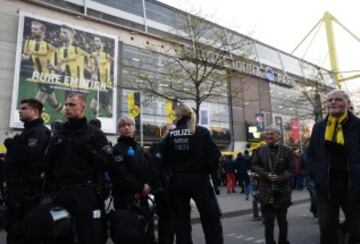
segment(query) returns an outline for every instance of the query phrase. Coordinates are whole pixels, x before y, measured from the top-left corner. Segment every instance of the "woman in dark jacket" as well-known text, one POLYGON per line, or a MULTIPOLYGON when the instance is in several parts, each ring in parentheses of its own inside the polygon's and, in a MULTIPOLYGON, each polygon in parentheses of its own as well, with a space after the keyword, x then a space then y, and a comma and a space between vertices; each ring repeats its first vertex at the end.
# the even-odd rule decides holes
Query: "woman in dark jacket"
MULTIPOLYGON (((119 136, 118 141, 113 148, 115 163, 111 171, 111 178, 113 183, 112 194, 114 201, 114 206, 116 210, 123 209, 127 209, 132 206, 136 202, 146 210, 148 207, 148 196, 151 190, 154 172, 150 164, 146 158, 144 150, 135 140, 135 124, 133 118, 123 114, 118 123, 120 136, 119 136)), ((153 225, 151 218, 149 231, 153 231, 152 225, 153 225)), ((147 233, 152 237, 149 239, 153 239, 153 233, 147 233)))
POLYGON ((170 192, 175 205, 175 218, 176 240, 176 244, 192 244, 189 202, 191 198, 195 201, 196 205, 199 210, 201 222, 204 232, 207 244, 223 244, 223 239, 222 226, 220 220, 220 211, 213 188, 210 182, 210 174, 216 172, 220 153, 217 147, 211 138, 209 131, 206 128, 196 125, 196 116, 193 110, 188 106, 184 104, 179 104, 176 110, 176 128, 168 133, 162 144, 161 153, 163 157, 163 161, 167 163, 172 173, 172 178, 170 182, 170 192))

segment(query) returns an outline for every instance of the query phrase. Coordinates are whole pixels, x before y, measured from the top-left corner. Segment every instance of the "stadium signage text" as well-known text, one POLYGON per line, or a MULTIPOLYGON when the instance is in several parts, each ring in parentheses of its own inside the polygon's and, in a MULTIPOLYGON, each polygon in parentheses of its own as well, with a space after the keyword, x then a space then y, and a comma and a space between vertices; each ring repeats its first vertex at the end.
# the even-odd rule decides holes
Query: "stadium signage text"
POLYGON ((238 60, 238 61, 235 62, 234 67, 237 70, 244 73, 264 79, 268 80, 271 82, 276 83, 282 85, 293 87, 296 81, 296 79, 288 75, 279 73, 273 70, 273 80, 269 80, 265 69, 255 64, 238 60))

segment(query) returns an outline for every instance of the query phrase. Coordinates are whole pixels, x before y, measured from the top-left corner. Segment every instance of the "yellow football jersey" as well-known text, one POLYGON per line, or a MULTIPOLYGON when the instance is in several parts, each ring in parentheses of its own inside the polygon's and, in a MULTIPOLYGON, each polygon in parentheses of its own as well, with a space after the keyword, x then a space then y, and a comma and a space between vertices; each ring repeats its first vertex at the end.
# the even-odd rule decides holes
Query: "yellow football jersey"
POLYGON ((86 56, 87 58, 89 57, 89 53, 78 47, 70 45, 71 46, 65 47, 60 47, 58 51, 58 63, 64 68, 65 74, 65 75, 70 77, 73 79, 79 79, 80 81, 84 80, 84 76, 85 60, 86 56))
POLYGON ((93 59, 95 63, 94 66, 96 72, 97 70, 97 75, 100 82, 102 83, 106 83, 107 88, 111 89, 113 84, 111 74, 111 66, 112 60, 111 56, 103 51, 98 51, 100 52, 93 52, 92 55, 93 59))
POLYGON ((57 49, 46 41, 41 41, 39 42, 35 40, 26 40, 24 44, 24 54, 31 56, 33 63, 33 69, 41 73, 51 73, 49 69, 48 68, 48 63, 54 64, 55 62, 55 56, 57 49))

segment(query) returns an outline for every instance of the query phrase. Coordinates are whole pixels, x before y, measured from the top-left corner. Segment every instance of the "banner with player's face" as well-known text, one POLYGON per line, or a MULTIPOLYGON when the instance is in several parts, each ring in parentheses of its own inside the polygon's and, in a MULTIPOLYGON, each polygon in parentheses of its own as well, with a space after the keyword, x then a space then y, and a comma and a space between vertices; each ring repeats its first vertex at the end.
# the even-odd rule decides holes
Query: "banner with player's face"
POLYGON ((85 111, 85 116, 89 120, 93 118, 101 119, 103 132, 116 133, 117 63, 117 37, 99 32, 88 30, 65 23, 27 14, 21 13, 19 23, 17 50, 10 127, 22 127, 22 123, 19 119, 18 112, 20 101, 25 98, 35 98, 44 104, 43 118, 47 125, 59 120, 66 121, 66 108, 65 104, 68 96, 72 93, 81 93, 86 97, 87 105, 85 111))

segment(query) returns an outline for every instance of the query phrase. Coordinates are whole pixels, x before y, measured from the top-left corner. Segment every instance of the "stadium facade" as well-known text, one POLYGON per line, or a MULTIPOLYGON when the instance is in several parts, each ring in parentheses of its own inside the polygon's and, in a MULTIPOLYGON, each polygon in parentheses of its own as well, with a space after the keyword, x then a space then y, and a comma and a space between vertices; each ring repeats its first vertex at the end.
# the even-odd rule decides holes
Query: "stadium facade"
MULTIPOLYGON (((88 117, 100 117, 105 130, 110 137, 116 134, 116 119, 123 113, 129 113, 138 118, 138 129, 145 144, 158 140, 161 133, 161 127, 169 121, 174 104, 170 104, 168 100, 160 96, 150 96, 136 90, 132 84, 142 82, 140 78, 133 74, 146 72, 154 77, 161 77, 166 69, 161 55, 152 49, 160 50, 166 47, 170 35, 175 35, 174 30, 179 29, 179 24, 195 16, 153 0, 11 0, 0 0, 1 6, 0 48, 2 57, 0 61, 0 141, 4 140, 8 134, 21 128, 16 111, 21 98, 30 96, 43 99, 46 105, 44 119, 49 123, 56 120, 62 119, 60 109, 67 93, 73 90, 85 93, 89 102, 88 117), (42 44, 32 43, 36 29, 36 22, 42 34, 42 44)), ((227 60, 218 72, 227 72, 228 78, 218 90, 218 98, 205 100, 200 107, 200 124, 208 127, 221 147, 233 150, 242 150, 247 143, 257 140, 259 130, 266 124, 275 123, 284 131, 284 138, 291 143, 297 143, 306 132, 307 120, 314 120, 314 105, 311 99, 315 91, 320 99, 315 105, 320 106, 321 97, 327 90, 335 87, 335 81, 329 71, 244 35, 206 21, 207 24, 242 41, 248 45, 246 56, 238 50, 222 50, 227 60), (308 100, 304 99, 305 92, 308 96, 308 100), (241 90, 240 94, 235 94, 237 90, 241 90)))

